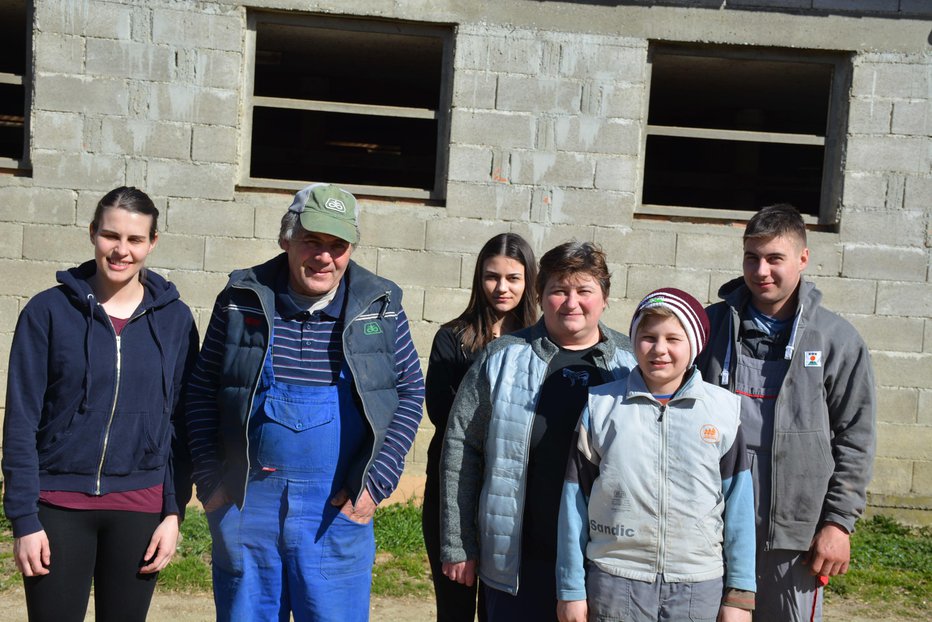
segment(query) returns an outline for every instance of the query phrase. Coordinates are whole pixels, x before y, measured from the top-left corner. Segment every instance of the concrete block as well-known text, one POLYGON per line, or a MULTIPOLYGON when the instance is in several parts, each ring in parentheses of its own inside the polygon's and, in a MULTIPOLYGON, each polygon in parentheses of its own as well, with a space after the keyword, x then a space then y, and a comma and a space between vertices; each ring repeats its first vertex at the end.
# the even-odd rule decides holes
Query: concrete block
POLYGON ((590 116, 579 116, 575 117, 559 117, 555 122, 556 149, 563 151, 572 151, 636 156, 640 149, 640 126, 633 123, 610 121, 590 116))
MULTIPOLYGON (((511 231, 520 235, 525 238, 534 250, 535 255, 539 258, 547 251, 561 244, 571 241, 593 241, 594 235, 594 227, 581 225, 562 225, 556 224, 550 225, 533 222, 526 223, 513 223, 511 231)), ((463 282, 463 287, 468 287, 473 266, 471 263, 468 267, 468 273, 463 282)))
POLYGON ((932 388, 932 355, 922 354, 887 352, 875 352, 871 354, 876 376, 877 384, 883 386, 928 389, 932 388))
POLYGON ((847 169, 858 171, 889 171, 907 173, 921 173, 929 170, 928 143, 924 138, 891 136, 878 137, 870 136, 850 136, 848 142, 847 169))
POLYGON ((921 352, 924 327, 924 320, 920 318, 907 318, 891 316, 856 315, 844 315, 846 319, 852 323, 872 351, 921 352))
POLYGON ((626 298, 632 301, 635 305, 645 296, 653 290, 663 287, 674 287, 690 293, 704 304, 714 301, 707 300, 710 287, 710 272, 703 270, 693 270, 641 265, 629 265, 627 273, 627 289, 624 293, 626 298))
POLYGON ((16 224, 0 222, 0 257, 11 259, 21 259, 23 256, 23 226, 16 224))
POLYGON ((882 282, 877 284, 877 306, 876 313, 880 315, 891 315, 915 317, 929 317, 929 311, 932 307, 932 284, 900 283, 890 283, 882 282))
POLYGON ((928 268, 928 254, 924 249, 883 246, 862 246, 846 244, 844 248, 844 257, 843 276, 859 278, 870 278, 886 280, 909 281, 925 281, 928 268))
POLYGON ((877 387, 877 420, 891 423, 912 424, 917 423, 917 419, 920 391, 916 389, 905 389, 877 387))
POLYGON ((466 308, 469 302, 471 293, 469 289, 451 288, 433 288, 425 291, 423 320, 432 322, 443 323, 458 317, 466 308))
POLYGON ((866 242, 893 247, 907 246, 920 248, 924 246, 926 237, 925 215, 923 211, 889 210, 846 210, 841 221, 841 241, 845 243, 862 243, 866 242))
POLYGON ((888 134, 890 130, 893 111, 893 102, 885 101, 872 97, 867 99, 853 99, 849 102, 848 129, 848 134, 888 134))
POLYGON ((926 99, 921 101, 897 102, 893 104, 892 127, 892 133, 897 134, 921 137, 926 137, 930 134, 929 119, 930 100, 926 99))
POLYGON ((840 313, 865 314, 873 314, 875 308, 877 284, 871 280, 834 277, 807 276, 823 294, 822 304, 833 311, 840 313))
POLYGON ((491 177, 493 154, 491 150, 487 148, 470 147, 451 144, 449 150, 449 166, 448 179, 452 181, 483 182, 491 182, 491 177))
POLYGON ((41 31, 92 37, 119 39, 129 39, 131 31, 131 7, 112 3, 92 2, 84 2, 76 3, 71 0, 45 0, 35 5, 37 30, 41 31))
POLYGON ((170 46, 155 46, 131 41, 106 39, 87 39, 87 50, 86 71, 87 75, 119 77, 131 77, 138 80, 165 82, 170 81, 174 78, 175 52, 170 46))
MULTIPOLYGON (((285 212, 290 202, 281 205, 249 202, 240 201, 238 196, 236 203, 244 206, 249 205, 254 205, 255 215, 255 237, 260 238, 273 240, 273 245, 277 246, 278 237, 280 232, 281 219, 285 212)), ((363 242, 365 242, 365 232, 363 232, 363 242)))
MULTIPOLYGON (((2 296, 0 299, 0 333, 9 333, 14 330, 20 310, 20 299, 10 296, 2 296)), ((4 359, 5 363, 8 359, 4 359)))
POLYGON ((195 83, 201 86, 232 90, 239 90, 242 80, 243 54, 238 50, 228 52, 206 49, 194 50, 195 83))
POLYGON ((671 266, 675 263, 676 249, 676 237, 674 233, 664 231, 599 227, 594 230, 595 234, 594 241, 601 246, 609 261, 622 264, 645 264, 652 267, 671 266))
POLYGON ((100 190, 101 194, 124 184, 125 164, 124 158, 105 154, 81 153, 69 153, 41 150, 32 150, 33 178, 35 185, 50 188, 75 188, 100 190))
POLYGON ((894 458, 877 457, 874 461, 873 476, 869 487, 871 492, 877 494, 906 494, 912 489, 913 461, 894 458))
POLYGON ((0 281, 0 296, 15 296, 28 298, 43 290, 56 285, 55 275, 56 271, 72 266, 64 263, 23 261, 19 259, 0 259, 0 273, 3 277, 0 281))
POLYGON ((237 126, 239 103, 236 92, 231 90, 211 89, 191 85, 155 83, 150 86, 150 105, 149 118, 154 120, 186 122, 209 125, 221 125, 233 127, 237 126))
POLYGON ((245 12, 239 12, 234 8, 228 9, 229 14, 222 14, 217 11, 218 5, 213 5, 211 11, 193 8, 181 10, 174 10, 160 7, 152 10, 152 38, 155 43, 165 43, 185 48, 193 41, 197 41, 199 47, 218 50, 237 51, 241 50, 244 27, 245 12))
POLYGON ((617 226, 630 225, 636 200, 632 194, 597 190, 569 189, 553 188, 544 199, 550 199, 550 222, 563 224, 594 223, 605 226, 617 226))
POLYGON ((236 164, 238 148, 238 133, 235 128, 223 126, 211 126, 195 125, 192 130, 193 135, 191 153, 192 160, 203 162, 214 162, 236 164))
POLYGON ((164 194, 169 196, 227 200, 232 199, 237 175, 236 167, 228 164, 214 163, 194 163, 175 160, 150 160, 148 164, 148 178, 150 187, 157 188, 164 194))
POLYGON ((497 74, 481 71, 459 70, 454 72, 452 102, 453 108, 494 109, 497 90, 497 84, 498 78, 497 74))
POLYGON ((807 243, 810 250, 810 259, 805 273, 810 276, 820 275, 825 276, 840 276, 842 271, 842 255, 843 247, 839 242, 839 237, 833 233, 808 232, 807 237, 807 243))
POLYGON ((75 113, 64 113, 36 110, 32 127, 32 134, 31 148, 75 152, 84 150, 85 146, 83 141, 84 131, 84 115, 75 113))
POLYGON ((374 273, 379 274, 378 269, 378 248, 366 246, 362 246, 356 248, 353 252, 352 259, 358 264, 374 273))
POLYGON ((932 205, 932 177, 926 176, 921 177, 917 176, 907 176, 905 186, 904 201, 903 208, 909 210, 928 210, 929 205, 932 205))
POLYGON ((413 285, 424 287, 455 287, 458 283, 461 259, 458 255, 430 252, 387 249, 379 249, 378 259, 379 274, 394 281, 402 286, 413 285))
POLYGON ((677 245, 675 265, 682 268, 695 269, 701 268, 726 270, 731 269, 741 269, 743 250, 740 241, 729 236, 713 237, 709 235, 691 235, 682 233, 677 236, 677 245))
POLYGON ((185 124, 164 122, 153 122, 142 119, 130 119, 115 117, 101 118, 100 149, 103 153, 184 160, 189 160, 191 152, 191 127, 185 124))
POLYGON ((170 199, 166 217, 166 230, 176 234, 196 234, 214 237, 253 237, 254 216, 253 207, 230 202, 180 198, 170 199))
POLYGON ((638 47, 623 47, 615 45, 600 45, 588 39, 578 44, 568 43, 563 45, 560 63, 560 75, 585 80, 592 80, 639 83, 644 80, 647 57, 646 40, 638 47))
POLYGON ((532 37, 460 34, 457 39, 454 61, 454 69, 493 71, 497 73, 538 75, 541 67, 542 43, 532 37))
POLYGON ((641 85, 621 85, 608 82, 599 84, 598 88, 601 94, 601 104, 600 113, 606 118, 619 118, 638 121, 644 117, 646 109, 647 95, 646 89, 641 85))
MULTIPOLYGON (((913 463, 913 486, 911 492, 927 495, 932 488, 932 462, 924 462, 917 461, 913 463)), ((925 512, 926 520, 924 524, 927 524, 928 512, 925 512)))
POLYGON ((447 186, 447 198, 446 209, 449 217, 474 217, 505 221, 527 221, 530 216, 530 205, 532 193, 530 188, 501 183, 483 184, 451 182, 447 186))
POLYGON ((281 249, 267 240, 208 237, 206 241, 204 260, 204 269, 210 272, 217 272, 226 274, 234 270, 263 263, 280 253, 281 249))
POLYGON ((539 112, 551 114, 574 114, 580 111, 582 85, 567 80, 511 75, 501 75, 499 78, 496 108, 500 110, 523 112, 539 112))
POLYGON ((405 212, 397 206, 391 207, 370 207, 360 211, 360 227, 362 239, 367 246, 398 248, 417 250, 424 250, 425 246, 425 233, 427 220, 412 212, 405 212))
POLYGON ((38 109, 63 112, 92 113, 96 115, 109 115, 126 116, 129 110, 129 95, 125 80, 86 76, 58 75, 40 73, 35 78, 35 95, 34 106, 38 109))
POLYGON ((513 152, 509 160, 511 182, 519 184, 565 186, 580 188, 592 188, 594 184, 595 163, 592 159, 579 154, 560 152, 555 153, 537 152, 513 152))
POLYGON ((195 236, 174 234, 165 232, 159 234, 158 245, 147 260, 147 265, 168 271, 175 270, 200 270, 205 269, 205 238, 195 236))
POLYGON ((932 460, 932 427, 926 426, 893 424, 878 422, 877 457, 886 457, 927 461, 932 460))
POLYGON ((70 227, 39 225, 31 225, 23 228, 23 258, 27 260, 48 261, 54 261, 75 264, 81 263, 94 257, 94 248, 90 240, 88 229, 79 227, 70 227))
POLYGON ((893 99, 923 99, 928 97, 930 85, 930 72, 914 64, 893 62, 885 63, 865 62, 855 64, 853 69, 852 84, 852 95, 856 97, 879 97, 893 99))
POLYGON ((887 193, 887 177, 881 174, 874 174, 846 171, 843 184, 843 203, 846 209, 841 215, 842 227, 849 207, 856 207, 879 208, 884 206, 887 193))
POLYGON ((451 142, 459 144, 492 145, 502 148, 521 148, 530 149, 535 147, 535 118, 531 115, 507 113, 494 111, 484 112, 463 111, 454 109, 451 120, 451 142))
POLYGON ((917 422, 921 425, 932 426, 932 390, 920 390, 918 398, 917 417, 917 422))
POLYGON ((82 37, 42 31, 35 31, 34 37, 35 71, 39 73, 79 74, 84 72, 85 44, 86 39, 82 37))
MULTIPOLYGON (((624 299, 610 299, 608 307, 604 310, 601 320, 603 324, 628 336, 631 319, 634 311, 639 301, 632 301, 624 299)), ((612 291, 616 292, 616 274, 613 272, 612 291)))
POLYGON ((227 283, 229 276, 225 273, 218 273, 201 271, 173 270, 169 274, 169 279, 175 284, 179 291, 182 300, 191 307, 208 310, 203 316, 199 314, 199 323, 202 338, 206 327, 206 323, 200 324, 200 320, 208 319, 217 295, 227 283))
POLYGON ((425 248, 430 251, 476 253, 487 240, 500 233, 507 232, 507 227, 498 222, 487 220, 445 218, 447 219, 431 220, 426 223, 426 239, 425 248))
POLYGON ((932 353, 932 318, 927 317, 925 323, 924 335, 923 344, 923 352, 932 353))
POLYGON ((612 190, 635 193, 639 192, 639 165, 637 157, 600 157, 596 160, 595 188, 606 190, 612 190))
MULTIPOLYGON (((411 325, 422 323, 423 317, 425 294, 425 289, 414 286, 409 286, 404 288, 403 293, 403 307, 411 325)), ((422 358, 426 353, 419 351, 422 358)))

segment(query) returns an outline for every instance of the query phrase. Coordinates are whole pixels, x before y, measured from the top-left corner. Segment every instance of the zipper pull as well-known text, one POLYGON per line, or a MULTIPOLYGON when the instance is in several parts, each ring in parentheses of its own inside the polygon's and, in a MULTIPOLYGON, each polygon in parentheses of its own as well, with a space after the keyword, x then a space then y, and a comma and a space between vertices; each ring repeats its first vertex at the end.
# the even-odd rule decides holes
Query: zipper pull
POLYGON ((387 309, 387 308, 391 301, 391 292, 387 290, 384 297, 383 297, 381 306, 380 311, 378 317, 379 320, 383 319, 383 317, 387 309))
POLYGON ((667 405, 665 404, 660 406, 660 413, 658 418, 657 421, 662 423, 665 412, 667 405))
POLYGON ((720 375, 720 385, 723 386, 727 386, 729 382, 729 372, 727 369, 723 369, 720 375))

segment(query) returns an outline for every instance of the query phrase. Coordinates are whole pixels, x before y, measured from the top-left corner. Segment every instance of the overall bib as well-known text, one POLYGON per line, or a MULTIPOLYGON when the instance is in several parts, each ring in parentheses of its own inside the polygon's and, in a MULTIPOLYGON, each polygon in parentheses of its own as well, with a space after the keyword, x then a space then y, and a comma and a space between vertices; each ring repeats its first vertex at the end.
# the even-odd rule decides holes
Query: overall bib
POLYGON ((345 361, 335 386, 302 386, 275 380, 270 346, 263 368, 248 428, 248 443, 251 468, 242 510, 233 503, 207 514, 213 538, 213 583, 218 620, 287 622, 293 612, 295 622, 368 621, 371 578, 375 547, 372 523, 359 524, 346 517, 329 501, 343 486, 347 468, 366 438, 366 424, 352 396, 352 382, 345 361))
POLYGON ((739 345, 735 371, 735 392, 741 397, 741 425, 747 448, 755 494, 755 507, 757 538, 757 583, 756 606, 753 618, 755 622, 779 622, 820 621, 822 606, 821 591, 817 590, 816 580, 802 562, 805 552, 785 550, 765 550, 764 545, 769 533, 772 486, 772 453, 776 399, 791 362, 782 358, 775 360, 762 360, 748 356, 739 345))

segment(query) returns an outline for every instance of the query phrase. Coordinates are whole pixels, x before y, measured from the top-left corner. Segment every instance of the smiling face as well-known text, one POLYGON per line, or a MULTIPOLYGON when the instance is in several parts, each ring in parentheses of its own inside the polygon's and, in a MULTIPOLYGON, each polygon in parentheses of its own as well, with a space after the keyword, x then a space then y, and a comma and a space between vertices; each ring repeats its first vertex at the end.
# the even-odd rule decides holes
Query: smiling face
POLYGON ((581 349, 597 344, 600 337, 598 323, 607 304, 601 288, 597 280, 588 274, 579 273, 562 278, 551 278, 545 285, 542 293, 541 304, 546 328, 550 339, 560 347, 571 349, 581 349))
POLYGON ((686 333, 681 323, 675 316, 645 315, 638 325, 634 341, 635 356, 642 376, 649 390, 655 395, 671 395, 678 389, 690 364, 690 344, 686 333))
POLYGON ((347 241, 330 234, 311 232, 298 228, 290 240, 281 240, 281 246, 287 253, 290 274, 289 283, 294 291, 305 296, 321 296, 336 288, 346 271, 352 252, 352 245, 347 241))
POLYGON ((749 238, 745 240, 743 266, 744 280, 751 293, 753 306, 763 313, 781 320, 792 316, 796 307, 796 300, 795 296, 802 272, 808 264, 809 252, 802 242, 793 236, 783 235, 769 238, 749 238))
POLYGON ((518 260, 502 255, 498 255, 485 260, 483 268, 482 281, 483 291, 487 301, 500 318, 515 309, 520 303, 524 294, 526 284, 524 267, 518 260))
POLYGON ((95 260, 97 267, 95 282, 108 293, 114 293, 126 285, 138 280, 140 270, 144 267, 146 258, 157 244, 157 233, 150 239, 153 222, 152 216, 128 211, 118 207, 111 207, 104 210, 96 226, 92 223, 90 229, 90 238, 95 248, 95 260))

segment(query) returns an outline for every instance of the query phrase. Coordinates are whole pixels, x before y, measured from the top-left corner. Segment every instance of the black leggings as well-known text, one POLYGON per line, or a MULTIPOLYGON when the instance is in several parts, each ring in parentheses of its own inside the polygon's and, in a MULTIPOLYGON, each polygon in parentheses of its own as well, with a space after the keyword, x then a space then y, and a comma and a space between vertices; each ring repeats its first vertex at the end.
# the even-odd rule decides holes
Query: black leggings
POLYGON ((51 557, 48 575, 24 578, 27 608, 30 622, 83 622, 93 579, 95 598, 95 618, 98 622, 145 621, 158 574, 141 574, 137 571, 143 564, 143 556, 153 533, 160 521, 160 514, 109 510, 74 510, 39 504, 39 518, 48 537, 51 557))

